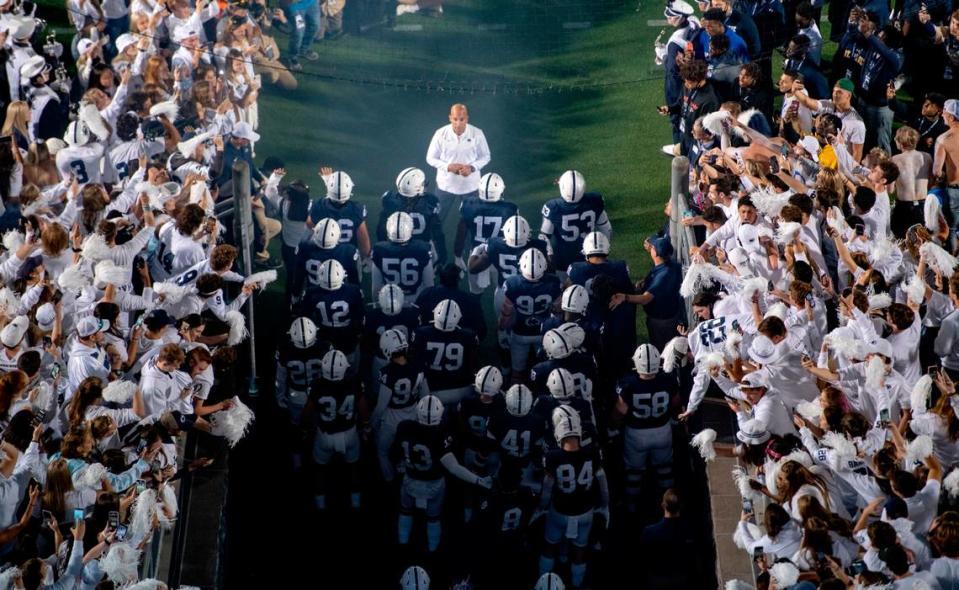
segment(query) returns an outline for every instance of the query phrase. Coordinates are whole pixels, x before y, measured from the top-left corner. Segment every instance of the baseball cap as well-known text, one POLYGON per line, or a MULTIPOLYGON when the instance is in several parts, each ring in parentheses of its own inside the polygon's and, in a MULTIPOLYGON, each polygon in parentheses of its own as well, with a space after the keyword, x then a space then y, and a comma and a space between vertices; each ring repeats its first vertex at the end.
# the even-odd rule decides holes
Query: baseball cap
POLYGON ((110 327, 110 322, 107 320, 98 319, 91 316, 87 316, 80 320, 77 324, 76 330, 78 335, 82 338, 86 338, 98 332, 107 331, 110 327))
POLYGON ((808 153, 813 161, 818 163, 818 156, 820 148, 819 142, 812 136, 804 136, 799 142, 800 146, 808 153))
POLYGON ((854 95, 855 89, 855 84, 851 79, 847 78, 841 78, 836 82, 835 87, 848 92, 854 95))
POLYGON ((683 0, 674 0, 667 3, 664 12, 664 16, 668 17, 691 16, 694 12, 693 6, 683 0))
POLYGON ((38 326, 41 331, 47 332, 53 329, 55 321, 55 306, 51 303, 47 302, 39 307, 36 312, 36 319, 38 326))
MULTIPOLYGON (((741 388, 758 388, 763 387, 768 388, 769 385, 768 380, 764 372, 760 371, 755 371, 744 376, 741 383, 741 388)), ((751 346, 750 351, 753 350, 751 346)))
POLYGON ((0 341, 5 347, 12 348, 20 344, 29 326, 29 321, 27 317, 23 316, 17 316, 0 331, 0 341))
POLYGON ((121 53, 128 47, 138 42, 132 33, 125 33, 118 36, 115 42, 115 45, 118 52, 121 53))
POLYGON ((259 141, 260 135, 253 131, 252 126, 246 122, 240 122, 235 125, 231 133, 233 137, 244 139, 254 142, 259 141))
POLYGON ((881 355, 887 358, 893 358, 893 349, 891 343, 887 340, 880 338, 871 346, 871 352, 877 354, 881 355))
POLYGON ((674 251, 670 239, 666 236, 654 236, 648 237, 648 241, 658 257, 662 258, 666 258, 672 255, 674 251))
POLYGON ((749 445, 759 445, 764 444, 770 439, 770 434, 763 424, 758 419, 751 419, 741 424, 736 436, 743 443, 749 445))
POLYGON ((737 237, 742 248, 748 253, 760 252, 761 248, 759 237, 758 229, 756 226, 748 224, 742 224, 737 231, 737 237))
POLYGON ((154 309, 144 316, 144 322, 145 325, 152 330, 157 330, 167 325, 171 325, 175 323, 174 319, 170 317, 166 311, 162 309, 154 309))
POLYGON ((955 118, 959 119, 959 100, 953 99, 949 99, 945 101, 943 108, 943 112, 951 115, 955 118))

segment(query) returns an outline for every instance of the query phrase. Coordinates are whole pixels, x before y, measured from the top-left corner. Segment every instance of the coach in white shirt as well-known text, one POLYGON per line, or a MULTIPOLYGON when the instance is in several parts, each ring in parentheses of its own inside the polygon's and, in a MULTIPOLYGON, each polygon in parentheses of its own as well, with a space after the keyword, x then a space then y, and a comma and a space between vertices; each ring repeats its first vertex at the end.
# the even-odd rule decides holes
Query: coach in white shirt
POLYGON ((450 108, 449 118, 450 124, 442 127, 435 132, 429 146, 426 158, 428 164, 437 170, 436 193, 440 201, 440 218, 443 226, 450 211, 459 209, 459 205, 464 198, 473 195, 477 195, 481 171, 490 161, 490 152, 484 133, 478 128, 468 124, 469 118, 467 107, 462 104, 455 104, 450 108))

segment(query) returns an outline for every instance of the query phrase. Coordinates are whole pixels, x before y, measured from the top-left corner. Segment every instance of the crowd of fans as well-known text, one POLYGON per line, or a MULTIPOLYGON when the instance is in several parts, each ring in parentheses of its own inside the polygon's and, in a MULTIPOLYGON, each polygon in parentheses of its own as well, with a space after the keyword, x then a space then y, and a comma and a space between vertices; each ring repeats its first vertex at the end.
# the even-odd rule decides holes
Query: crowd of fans
MULTIPOLYGON (((820 27, 821 2, 702 2, 698 19, 694 7, 680 0, 669 3, 665 14, 674 31, 655 51, 667 73, 663 114, 670 116, 675 142, 663 151, 691 160, 689 196, 680 215, 694 242, 680 292, 691 306, 696 326, 668 345, 664 355, 681 375, 688 398, 679 420, 691 420, 706 395, 724 398, 738 424, 735 479, 743 498, 743 514, 734 541, 756 560, 760 588, 959 588, 959 419, 957 413, 959 290, 956 232, 959 222, 959 110, 953 72, 959 17, 946 3, 829 2, 830 37, 839 46, 829 57, 820 27), (783 64, 779 80, 772 79, 773 64, 783 64)), ((707 460, 731 449, 713 447, 714 431, 704 430, 693 439, 707 460)), ((732 580, 727 589, 753 586, 732 580)))

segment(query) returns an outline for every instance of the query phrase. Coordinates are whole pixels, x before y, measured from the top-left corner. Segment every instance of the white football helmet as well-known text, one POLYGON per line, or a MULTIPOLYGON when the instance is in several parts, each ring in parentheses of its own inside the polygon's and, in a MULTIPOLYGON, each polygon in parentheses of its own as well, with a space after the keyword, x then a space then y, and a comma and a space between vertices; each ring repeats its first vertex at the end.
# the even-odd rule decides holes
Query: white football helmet
POLYGON ((317 337, 317 328, 314 322, 310 319, 306 317, 297 317, 292 323, 288 333, 293 344, 296 348, 303 349, 309 348, 315 344, 317 337))
POLYGON ((333 249, 339 242, 341 234, 341 229, 338 222, 331 218, 323 218, 314 226, 312 238, 314 243, 321 248, 326 249, 333 249))
POLYGON ((69 146, 80 146, 85 145, 91 141, 91 134, 86 124, 78 120, 69 124, 65 133, 63 139, 69 146))
POLYGON ((600 255, 608 255, 610 250, 610 242, 607 236, 601 232, 594 231, 586 235, 583 243, 582 252, 585 256, 600 255))
POLYGON ((552 397, 560 401, 572 398, 577 389, 574 377, 566 368, 557 368, 551 371, 547 379, 547 387, 552 397))
POLYGON ((420 423, 425 425, 434 426, 440 424, 444 411, 444 407, 440 399, 433 395, 428 395, 417 401, 417 418, 420 423))
POLYGON ((567 170, 561 176, 558 182, 559 186, 560 194, 564 201, 572 203, 578 202, 582 197, 585 190, 585 180, 583 176, 579 171, 573 170, 567 170))
POLYGON ((354 184, 351 178, 347 173, 340 171, 335 171, 329 178, 327 182, 327 197, 336 202, 343 203, 350 199, 354 188, 354 184))
POLYGON ((503 378, 502 374, 498 368, 492 365, 488 365, 480 369, 476 374, 474 382, 474 388, 479 395, 494 396, 500 394, 503 383, 503 378))
POLYGON ((656 347, 648 343, 644 343, 637 347, 632 358, 636 371, 642 374, 654 374, 658 373, 661 363, 660 354, 656 347))
POLYGON ((388 217, 386 224, 386 233, 389 241, 396 243, 406 243, 411 239, 413 230, 413 222, 412 218, 408 213, 400 211, 392 214, 388 217))
POLYGON ((580 285, 574 285, 567 287, 562 296, 561 301, 561 309, 565 311, 580 314, 585 314, 589 304, 589 294, 586 288, 580 285))
POLYGON ((567 322, 555 329, 560 332, 567 339, 573 350, 579 349, 584 344, 586 337, 585 330, 579 325, 573 322, 567 322))
POLYGON ((580 416, 576 410, 566 405, 559 405, 553 412, 552 418, 554 427, 554 436, 557 442, 561 443, 565 438, 572 437, 582 438, 582 425, 580 416))
POLYGON ((388 316, 394 316, 399 314, 403 308, 405 296, 403 291, 398 285, 392 284, 386 284, 380 290, 378 294, 378 301, 380 309, 388 316))
POLYGON ((436 328, 444 332, 451 332, 457 328, 461 319, 462 315, 459 305, 454 300, 446 299, 437 304, 433 311, 433 323, 436 328))
POLYGON ((318 269, 318 283, 319 287, 327 291, 337 290, 343 286, 346 274, 344 269, 340 263, 334 259, 330 259, 321 263, 318 269))
POLYGON ((403 574, 400 581, 402 590, 429 590, 430 584, 430 578, 425 570, 419 566, 410 566, 403 574))
POLYGON ((507 219, 502 226, 502 232, 507 245, 514 248, 525 246, 530 237, 531 231, 529 224, 521 215, 516 215, 507 219))
POLYGON ((421 169, 414 167, 408 167, 401 171, 397 177, 396 182, 396 188, 398 193, 403 196, 410 198, 422 195, 425 191, 427 179, 425 174, 421 169))
POLYGON ((561 578, 556 573, 548 572, 541 576, 534 587, 534 590, 565 590, 565 586, 561 578))
POLYGON ((403 331, 395 329, 390 329, 383 332, 379 340, 379 345, 383 355, 388 359, 398 352, 405 351, 408 347, 408 339, 403 331))
POLYGON ((546 258, 540 250, 536 248, 529 248, 523 252, 520 258, 519 265, 520 272, 523 277, 530 281, 539 281, 545 273, 547 268, 547 263, 546 258))
POLYGON ((527 415, 531 410, 533 403, 533 396, 528 387, 522 384, 515 384, 509 388, 505 396, 505 405, 508 412, 513 416, 520 417, 527 415))
POLYGON ((492 172, 486 174, 481 177, 479 185, 479 196, 481 200, 491 202, 500 201, 505 190, 505 184, 499 174, 492 172))
POLYGON ((568 338, 560 331, 556 329, 550 329, 544 335, 542 341, 543 349, 549 359, 562 359, 567 357, 573 352, 574 348, 568 338))
POLYGON ((332 349, 324 355, 321 361, 321 373, 324 379, 331 381, 339 381, 344 378, 349 367, 349 363, 345 354, 340 350, 332 349))

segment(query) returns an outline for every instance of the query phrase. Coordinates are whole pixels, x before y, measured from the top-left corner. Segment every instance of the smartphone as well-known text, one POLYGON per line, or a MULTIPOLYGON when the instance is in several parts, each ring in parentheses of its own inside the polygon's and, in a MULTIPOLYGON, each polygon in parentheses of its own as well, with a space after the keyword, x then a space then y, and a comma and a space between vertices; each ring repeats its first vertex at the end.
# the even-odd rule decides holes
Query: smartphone
POLYGON ((146 483, 142 481, 138 481, 136 485, 138 495, 142 493, 146 488, 146 483))
POLYGON ((752 514, 754 510, 754 506, 752 500, 748 498, 744 498, 742 504, 742 508, 743 512, 747 513, 752 514))
POLYGON ((934 379, 936 378, 938 371, 938 365, 927 366, 927 374, 934 379))
POLYGON ((108 511, 108 525, 111 530, 116 530, 119 525, 119 511, 108 511))
POLYGON ((128 530, 127 526, 122 524, 117 527, 115 537, 116 541, 122 541, 126 538, 128 530))
POLYGON ((770 167, 773 174, 778 174, 780 171, 780 165, 778 159, 774 156, 769 158, 770 167))
POLYGON ((53 379, 55 379, 59 376, 60 372, 60 366, 58 363, 54 363, 52 367, 51 368, 51 375, 53 379))
POLYGON ((817 561, 820 565, 826 563, 826 556, 824 552, 817 552, 816 555, 817 561))
MULTIPOLYGON (((801 361, 804 362, 811 361, 812 359, 808 355, 804 354, 801 357, 801 361)), ((798 415, 798 412, 794 407, 794 413, 797 413, 798 415)))
POLYGON ((73 513, 74 517, 74 521, 77 522, 81 521, 85 519, 85 511, 82 509, 75 509, 73 513))
POLYGON ((813 304, 814 300, 813 294, 810 292, 811 293, 807 293, 805 297, 805 301, 811 304, 813 304))
POLYGON ((42 510, 43 521, 44 523, 45 524, 51 521, 57 522, 56 521, 56 520, 53 516, 52 512, 48 510, 42 510))
POLYGON ((880 423, 884 426, 890 424, 890 411, 887 407, 880 410, 879 415, 880 423))
POLYGON ((763 557, 764 553, 764 547, 762 546, 758 546, 754 548, 753 552, 753 556, 754 560, 757 560, 763 557))
POLYGON ((851 562, 849 570, 852 575, 858 575, 866 571, 866 565, 862 559, 858 559, 851 562))
POLYGON ((863 224, 857 224, 855 227, 855 234, 858 236, 863 236, 865 232, 865 228, 863 224))
POLYGON ((37 412, 33 418, 30 423, 31 427, 35 427, 42 423, 44 419, 46 414, 46 410, 40 408, 37 412))
POLYGON ((712 166, 716 164, 718 160, 718 156, 715 154, 711 155, 707 158, 707 163, 712 166))

